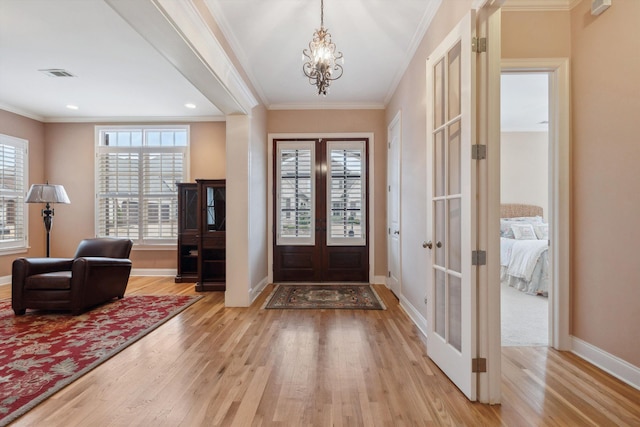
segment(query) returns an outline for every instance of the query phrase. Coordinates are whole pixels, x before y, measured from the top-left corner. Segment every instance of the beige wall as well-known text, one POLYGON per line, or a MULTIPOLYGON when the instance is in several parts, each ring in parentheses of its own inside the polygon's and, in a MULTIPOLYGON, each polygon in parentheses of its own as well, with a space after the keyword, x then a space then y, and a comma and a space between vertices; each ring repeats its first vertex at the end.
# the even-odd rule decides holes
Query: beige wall
POLYGON ((549 219, 548 200, 548 132, 501 132, 500 150, 500 170, 501 186, 500 191, 501 203, 522 203, 542 206, 545 219, 549 219))
POLYGON ((640 228, 633 226, 640 210, 640 200, 637 196, 637 184, 640 180, 640 169, 637 165, 640 153, 635 123, 640 115, 640 83, 637 77, 640 73, 640 33, 637 22, 640 11, 640 2, 635 0, 618 0, 604 13, 597 18, 590 15, 590 0, 584 0, 569 12, 502 12, 502 54, 503 58, 569 57, 571 61, 571 169, 571 334, 636 366, 640 366, 640 288, 637 284, 640 276, 640 265, 635 254, 640 235, 640 228))
POLYGON ((573 167, 572 210, 572 305, 573 335, 623 359, 640 368, 640 262, 637 255, 640 238, 640 227, 636 226, 640 211, 640 199, 638 195, 640 148, 638 133, 638 120, 640 116, 640 0, 616 0, 608 10, 598 17, 591 17, 589 0, 585 0, 571 11, 572 81, 572 157, 573 167))
MULTIPOLYGON (((2 110, 0 110, 0 133, 27 140, 29 144, 29 185, 33 183, 43 183, 45 179, 44 172, 45 146, 44 126, 41 122, 2 110)), ((27 252, 15 254, 0 256, 0 278, 11 274, 12 261, 19 256, 37 256, 45 253, 45 231, 41 213, 42 207, 35 205, 28 205, 29 217, 29 227, 28 234, 30 247, 27 252)))
POLYGON ((371 207, 375 216, 375 245, 374 263, 375 267, 374 276, 386 276, 386 192, 386 148, 387 136, 384 110, 274 110, 268 112, 267 133, 329 133, 352 132, 374 132, 375 153, 374 176, 370 178, 373 185, 374 199, 375 206, 371 207))
POLYGON ((426 189, 427 181, 426 150, 426 60, 430 54, 471 8, 472 0, 449 1, 444 0, 439 9, 388 105, 385 114, 385 130, 399 111, 401 112, 401 243, 402 258, 401 275, 401 294, 424 318, 428 319, 427 306, 424 302, 427 291, 427 276, 425 257, 429 255, 422 247, 422 242, 427 239, 426 220, 426 189))
MULTIPOLYGON (((94 167, 95 123, 49 123, 44 125, 47 155, 44 166, 44 176, 49 182, 64 185, 71 200, 71 205, 57 205, 51 240, 51 256, 72 256, 80 240, 95 235, 94 214, 94 194, 95 190, 94 167)), ((198 122, 190 124, 191 145, 190 154, 190 175, 192 181, 197 178, 225 178, 225 122, 198 122)), ((133 268, 164 269, 176 268, 176 254, 175 249, 159 251, 140 251, 134 248, 132 255, 133 268)))

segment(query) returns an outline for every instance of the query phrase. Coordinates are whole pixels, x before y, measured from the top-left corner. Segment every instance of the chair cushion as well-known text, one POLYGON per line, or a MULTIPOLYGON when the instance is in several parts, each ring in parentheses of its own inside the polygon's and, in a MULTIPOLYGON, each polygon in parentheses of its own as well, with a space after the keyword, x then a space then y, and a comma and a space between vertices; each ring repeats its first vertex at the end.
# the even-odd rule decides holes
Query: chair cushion
POLYGON ((55 272, 28 276, 25 280, 24 288, 30 290, 69 290, 71 281, 71 271, 63 271, 61 272, 55 272))

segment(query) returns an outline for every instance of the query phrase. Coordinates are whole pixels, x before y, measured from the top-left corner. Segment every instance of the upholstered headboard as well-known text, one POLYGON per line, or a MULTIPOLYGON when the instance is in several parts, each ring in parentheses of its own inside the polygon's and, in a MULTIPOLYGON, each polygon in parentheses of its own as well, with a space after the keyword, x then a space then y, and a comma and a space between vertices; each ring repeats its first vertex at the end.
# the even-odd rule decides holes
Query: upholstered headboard
POLYGON ((500 217, 503 218, 526 217, 543 216, 543 211, 542 207, 534 205, 522 204, 501 204, 500 211, 500 217))

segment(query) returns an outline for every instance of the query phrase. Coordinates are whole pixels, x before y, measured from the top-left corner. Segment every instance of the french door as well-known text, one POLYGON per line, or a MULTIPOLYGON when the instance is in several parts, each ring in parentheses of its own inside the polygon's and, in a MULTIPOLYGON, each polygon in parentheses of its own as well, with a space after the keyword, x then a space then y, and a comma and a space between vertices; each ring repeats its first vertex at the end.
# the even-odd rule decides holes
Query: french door
POLYGON ((432 53, 427 61, 428 114, 427 121, 427 147, 431 177, 427 192, 432 240, 427 245, 431 250, 431 288, 429 293, 428 352, 429 356, 470 400, 476 400, 477 375, 472 368, 472 361, 476 353, 476 272, 472 265, 472 251, 475 247, 476 235, 475 210, 476 183, 475 176, 476 167, 471 155, 471 147, 475 139, 475 61, 471 52, 472 37, 475 33, 475 14, 472 10, 432 53))
POLYGON ((368 256, 368 183, 366 166, 368 139, 344 139, 274 139, 274 231, 273 270, 274 282, 368 282, 369 261, 368 256))

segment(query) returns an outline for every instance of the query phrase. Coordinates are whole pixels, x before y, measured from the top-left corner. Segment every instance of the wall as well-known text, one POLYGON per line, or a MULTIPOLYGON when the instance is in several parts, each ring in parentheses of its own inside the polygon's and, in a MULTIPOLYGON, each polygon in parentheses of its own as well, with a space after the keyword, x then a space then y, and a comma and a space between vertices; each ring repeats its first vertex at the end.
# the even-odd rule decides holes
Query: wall
POLYGON ((640 50, 640 33, 637 26, 637 18, 640 14, 640 2, 633 0, 618 0, 599 17, 590 16, 590 0, 584 0, 568 12, 502 12, 502 58, 571 57, 571 114, 572 126, 571 157, 571 224, 571 335, 636 366, 640 366, 640 330, 635 325, 640 324, 640 289, 637 285, 640 269, 635 255, 635 247, 640 237, 640 229, 634 225, 640 205, 636 188, 640 178, 640 168, 636 167, 640 154, 635 123, 640 115, 640 59, 637 54, 640 50))
MULTIPOLYGON (((72 256, 80 240, 95 235, 94 214, 95 207, 94 202, 95 183, 94 174, 95 123, 48 123, 44 125, 47 155, 44 164, 44 177, 52 183, 64 185, 71 200, 71 205, 56 205, 55 225, 52 229, 51 244, 51 256, 72 256)), ((190 124, 191 145, 190 154, 190 176, 192 181, 196 178, 225 178, 225 122, 197 122, 190 124)), ((176 252, 174 247, 169 250, 136 250, 135 245, 131 257, 135 269, 176 269, 176 252)))
POLYGON ((517 203, 534 204, 543 208, 544 217, 548 218, 549 213, 548 208, 548 132, 502 132, 500 148, 501 166, 500 170, 501 180, 501 203, 517 203))
MULTIPOLYGON (((45 147, 44 125, 38 121, 0 109, 0 133, 29 141, 29 180, 28 184, 45 182, 44 171, 45 147)), ((41 213, 42 207, 35 205, 28 205, 29 216, 28 221, 29 226, 28 233, 30 248, 25 252, 17 254, 11 254, 0 256, 0 277, 11 275, 12 261, 19 256, 34 256, 45 255, 45 241, 46 235, 41 213)))
POLYGON ((251 206, 249 217, 249 237, 250 241, 249 254, 251 261, 250 284, 252 288, 251 292, 257 293, 258 287, 268 276, 268 269, 267 262, 268 258, 267 237, 268 230, 267 219, 268 180, 267 175, 268 164, 267 145, 267 111, 263 106, 254 108, 252 113, 249 169, 251 173, 249 184, 249 199, 251 206))
POLYGON ((329 133, 352 132, 374 132, 375 153, 374 176, 370 178, 373 188, 375 205, 371 208, 375 217, 375 227, 374 231, 375 245, 374 261, 374 276, 386 276, 386 236, 385 232, 386 216, 386 149, 387 137, 384 110, 273 110, 268 112, 267 133, 329 133))
POLYGON ((427 307, 424 301, 427 291, 428 277, 426 258, 429 254, 422 246, 423 241, 430 240, 426 228, 426 190, 428 171, 426 163, 426 62, 429 55, 471 8, 472 0, 456 1, 444 0, 441 5, 385 110, 385 129, 399 111, 402 111, 401 184, 401 243, 402 263, 401 267, 402 275, 401 292, 403 303, 411 305, 423 318, 427 319, 427 307))
POLYGON ((640 228, 637 224, 640 208, 638 193, 640 148, 637 123, 640 115, 640 31, 638 24, 640 13, 640 0, 617 0, 599 17, 590 16, 589 0, 584 0, 571 11, 572 85, 572 167, 573 171, 572 206, 572 304, 573 335, 640 368, 640 288, 638 282, 640 275, 640 263, 637 258, 637 246, 640 239, 640 228))

